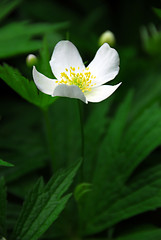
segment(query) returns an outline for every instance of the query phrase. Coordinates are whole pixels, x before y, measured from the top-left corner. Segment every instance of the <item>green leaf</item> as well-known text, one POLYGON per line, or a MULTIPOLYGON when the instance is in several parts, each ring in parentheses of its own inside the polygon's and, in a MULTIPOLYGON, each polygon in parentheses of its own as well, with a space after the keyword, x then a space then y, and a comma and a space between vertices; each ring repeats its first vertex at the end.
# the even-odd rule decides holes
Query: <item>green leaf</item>
POLYGON ((142 231, 144 230, 136 232, 133 233, 133 232, 117 238, 113 240, 160 240, 161 238, 161 229, 145 229, 147 230, 142 231))
POLYGON ((41 40, 38 40, 32 39, 33 37, 42 36, 43 34, 57 31, 67 27, 68 23, 67 22, 54 24, 30 24, 27 22, 15 22, 7 25, 6 25, 0 29, 0 58, 6 58, 14 56, 19 54, 30 53, 35 51, 41 48, 41 40))
POLYGON ((156 27, 152 22, 148 27, 144 27, 144 25, 141 29, 141 32, 142 44, 145 51, 149 54, 153 55, 154 56, 158 56, 156 55, 160 56, 161 51, 160 50, 161 36, 161 32, 159 30, 158 31, 156 27))
POLYGON ((160 145, 161 141, 161 112, 159 104, 156 103, 141 112, 132 120, 128 121, 129 112, 131 105, 132 93, 129 93, 117 111, 115 116, 112 120, 107 133, 102 144, 99 148, 99 153, 97 161, 95 165, 94 175, 92 185, 92 191, 88 193, 88 199, 85 195, 84 201, 83 214, 82 220, 86 222, 87 233, 90 234, 98 232, 114 225, 122 220, 161 206, 160 200, 161 198, 161 171, 160 166, 153 168, 155 169, 148 170, 139 175, 135 181, 128 184, 128 179, 132 174, 136 168, 154 149, 160 145), (103 192, 103 196, 100 200, 103 192))
POLYGON ((38 92, 37 88, 34 82, 32 81, 30 81, 21 75, 18 70, 11 67, 5 64, 3 65, 5 66, 0 66, 0 78, 2 79, 13 89, 22 97, 31 103, 32 103, 41 108, 46 108, 56 100, 56 98, 50 96, 40 92, 38 92))
POLYGON ((122 170, 120 169, 123 173, 123 177, 127 179, 130 175, 141 162, 158 146, 160 145, 161 141, 161 115, 160 106, 157 104, 153 104, 152 106, 147 109, 135 119, 134 120, 130 125, 130 126, 126 132, 125 139, 124 137, 124 141, 122 144, 121 149, 125 154, 125 160, 121 162, 122 166, 122 170))
POLYGON ((127 95, 123 102, 120 105, 114 117, 111 121, 111 123, 109 127, 106 131, 106 135, 99 149, 98 159, 97 160, 93 177, 93 183, 95 183, 103 186, 100 188, 100 192, 105 190, 101 189, 107 186, 101 184, 103 180, 104 182, 105 176, 108 176, 108 180, 109 182, 110 180, 109 185, 113 178, 115 178, 120 173, 116 172, 121 170, 119 168, 120 166, 119 159, 117 158, 121 158, 120 152, 119 150, 122 138, 122 135, 126 125, 129 112, 131 105, 133 94, 131 90, 127 95), (113 171, 110 170, 113 169, 113 171))
POLYGON ((7 18, 7 15, 11 12, 20 4, 21 0, 16 0, 10 1, 6 0, 2 0, 0 3, 0 10, 1 8, 0 15, 0 21, 2 21, 6 16, 7 18))
POLYGON ((74 196, 76 201, 79 202, 84 195, 85 194, 89 192, 90 190, 91 192, 92 186, 90 183, 83 182, 83 183, 78 184, 75 189, 74 192, 74 196))
POLYGON ((72 99, 68 98, 59 98, 59 101, 54 105, 55 106, 50 108, 51 124, 53 127, 53 137, 54 139, 56 135, 56 142, 55 155, 57 160, 55 163, 55 169, 59 169, 63 167, 68 167, 73 161, 73 159, 77 159, 79 155, 80 157, 81 151, 81 134, 79 130, 80 126, 78 111, 78 109, 77 100, 72 99), (60 132, 64 132, 61 135, 60 132))
POLYGON ((5 182, 3 177, 1 177, 0 180, 0 237, 3 236, 5 236, 6 232, 6 189, 5 182))
POLYGON ((155 210, 156 208, 160 207, 161 191, 161 165, 148 169, 142 173, 138 175, 128 184, 120 186, 117 186, 117 190, 116 187, 112 193, 111 191, 108 201, 108 205, 106 211, 101 211, 98 207, 96 213, 95 220, 93 220, 92 229, 95 227, 100 230, 100 231, 106 227, 110 227, 120 221, 136 215, 143 212, 151 210, 155 210))
POLYGON ((153 8, 153 10, 160 19, 161 17, 161 9, 157 8, 153 8))
POLYGON ((13 167, 14 165, 5 161, 4 162, 1 158, 0 161, 0 166, 13 167))
MULTIPOLYGON (((0 102, 1 116, 2 116, 0 132, 0 146, 1 158, 8 162, 12 159, 12 163, 16 166, 14 167, 1 167, 0 176, 4 176, 7 183, 14 181, 10 186, 16 184, 17 179, 17 188, 19 185, 19 195, 20 193, 22 198, 25 194, 23 186, 19 184, 21 182, 23 185, 23 179, 20 178, 32 172, 32 176, 34 175, 33 172, 46 166, 48 163, 49 158, 45 143, 43 128, 42 119, 42 115, 40 110, 34 106, 24 101, 10 99, 7 101, 4 100, 0 102)), ((26 180, 29 180, 27 175, 26 180)), ((29 178, 31 179, 31 175, 29 178)))
MULTIPOLYGON (((119 148, 122 134, 124 130, 126 124, 129 111, 130 110, 133 92, 129 92, 124 100, 119 107, 115 115, 114 119, 112 119, 109 128, 106 130, 106 134, 104 139, 100 145, 98 149, 99 149, 98 156, 96 161, 93 165, 93 176, 92 185, 93 187, 91 193, 88 193, 88 197, 85 201, 85 206, 83 210, 84 214, 84 219, 88 218, 87 222, 93 221, 95 217, 105 210, 108 205, 109 195, 113 194, 113 189, 121 185, 117 181, 119 174, 119 168, 118 157, 120 158, 121 156, 119 152, 119 148), (104 192, 104 196, 100 202, 100 197, 104 192), (99 207, 100 213, 95 213, 99 207)), ((97 228, 95 227, 95 232, 97 228)))
POLYGON ((65 205, 69 198, 70 198, 71 194, 63 195, 70 186, 77 171, 80 165, 80 160, 70 168, 66 170, 60 172, 50 179, 50 180, 45 187, 41 179, 40 179, 33 188, 28 195, 25 202, 13 233, 13 239, 20 239, 25 240, 29 239, 32 240, 36 240, 40 238, 40 237, 49 227, 57 218, 62 210, 64 209, 65 205))

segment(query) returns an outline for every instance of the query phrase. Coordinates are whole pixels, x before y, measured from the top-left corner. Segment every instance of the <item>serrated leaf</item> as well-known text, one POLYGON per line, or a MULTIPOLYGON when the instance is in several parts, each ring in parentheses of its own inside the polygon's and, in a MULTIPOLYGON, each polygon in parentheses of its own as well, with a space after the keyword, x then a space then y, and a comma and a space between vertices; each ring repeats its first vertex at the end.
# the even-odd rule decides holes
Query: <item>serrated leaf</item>
POLYGON ((0 161, 0 166, 13 167, 14 165, 5 161, 4 162, 1 158, 0 161))
POLYGON ((27 196, 23 205, 23 207, 17 223, 15 227, 16 231, 16 232, 20 232, 27 217, 28 217, 28 213, 30 213, 31 212, 33 207, 36 203, 38 197, 43 191, 44 187, 44 183, 42 178, 40 178, 33 187, 27 196), (33 204, 30 204, 31 203, 33 204))
POLYGON ((72 194, 69 194, 62 198, 62 196, 71 184, 76 173, 80 165, 80 161, 70 168, 66 170, 56 174, 56 176, 52 177, 46 186, 44 188, 41 183, 41 189, 39 183, 34 187, 27 197, 22 210, 16 226, 13 233, 13 238, 18 239, 26 240, 28 239, 33 240, 37 240, 49 227, 56 219, 65 206, 66 203, 72 194))
POLYGON ((7 205, 6 200, 6 189, 5 182, 3 177, 1 177, 0 180, 0 236, 5 236, 6 232, 6 203, 7 205))
POLYGON ((56 96, 55 98, 37 91, 37 88, 34 82, 32 81, 30 81, 21 75, 18 70, 11 67, 6 64, 3 65, 5 66, 0 66, 0 78, 2 79, 13 89, 22 97, 31 103, 32 103, 41 108, 46 108, 56 100, 56 96))

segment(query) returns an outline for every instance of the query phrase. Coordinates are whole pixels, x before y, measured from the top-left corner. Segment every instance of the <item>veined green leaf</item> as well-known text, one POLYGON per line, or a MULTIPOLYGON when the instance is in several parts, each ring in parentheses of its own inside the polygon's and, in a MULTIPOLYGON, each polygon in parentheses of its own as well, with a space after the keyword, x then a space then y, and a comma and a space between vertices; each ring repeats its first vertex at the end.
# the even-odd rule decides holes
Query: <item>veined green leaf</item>
MULTIPOLYGON (((129 110, 130 110, 133 93, 134 92, 129 92, 125 99, 124 100, 120 105, 113 119, 112 119, 108 129, 106 133, 106 135, 99 149, 99 151, 98 158, 96 163, 95 168, 93 179, 94 184, 99 182, 99 184, 103 186, 101 186, 100 191, 105 191, 101 188, 103 187, 107 188, 107 185, 103 185, 102 182, 104 179, 108 179, 109 183, 109 186, 113 178, 117 178, 115 177, 119 174, 115 171, 120 171, 119 166, 120 168, 120 164, 119 159, 121 159, 121 155, 119 151, 120 146, 122 141, 122 135, 128 119, 129 110)), ((98 194, 97 198, 100 195, 98 194)))
POLYGON ((87 227, 90 232, 97 232, 102 230, 106 228, 106 227, 110 227, 122 220, 126 219, 130 217, 149 210, 154 210, 160 206, 161 192, 161 166, 157 166, 149 169, 139 175, 128 185, 117 186, 109 196, 107 205, 101 206, 101 208, 97 207, 95 215, 90 224, 90 220, 87 227))
POLYGON ((13 167, 14 165, 5 161, 4 162, 1 158, 0 161, 0 166, 13 167))
POLYGON ((91 193, 88 193, 88 198, 86 198, 85 207, 82 211, 84 211, 84 218, 87 217, 89 224, 92 218, 93 219, 103 211, 107 208, 108 204, 109 195, 113 193, 115 187, 120 187, 119 181, 115 179, 118 179, 118 175, 119 167, 117 169, 118 160, 118 156, 121 157, 119 153, 118 153, 121 140, 121 136, 125 127, 127 120, 128 115, 131 104, 133 92, 130 92, 121 104, 115 116, 111 121, 111 123, 107 131, 106 130, 106 135, 102 143, 99 147, 99 151, 97 160, 94 165, 92 186, 93 186, 91 193), (100 202, 100 196, 104 193, 104 198, 100 202), (100 213, 95 214, 96 209, 100 209, 100 213))
POLYGON ((49 227, 56 219, 60 213, 64 208, 66 203, 72 194, 68 194, 62 197, 62 196, 71 184, 76 173, 80 165, 80 161, 70 168, 65 171, 61 171, 51 178, 47 185, 44 187, 41 180, 38 181, 27 197, 25 202, 13 233, 13 239, 19 239, 26 240, 28 239, 33 240, 37 240, 49 227))
POLYGON ((131 98, 131 93, 121 105, 110 125, 108 132, 100 148, 100 153, 98 156, 97 164, 95 166, 92 191, 88 193, 88 198, 84 199, 85 205, 83 210, 84 214, 83 219, 85 219, 87 231, 88 234, 95 233, 104 230, 104 229, 112 226, 120 221, 144 212, 155 209, 161 206, 160 200, 161 198, 161 171, 160 167, 142 173, 145 175, 139 175, 133 183, 128 183, 128 179, 136 168, 161 142, 161 112, 159 104, 154 104, 144 111, 131 121, 127 122, 128 114, 130 108, 131 98), (103 192, 103 197, 100 202, 100 198, 103 192))
POLYGON ((153 104, 152 106, 147 109, 136 119, 130 124, 130 126, 126 132, 126 133, 121 149, 125 154, 124 159, 121 163, 123 167, 122 168, 124 178, 128 178, 130 175, 141 162, 158 146, 160 145, 161 141, 161 112, 160 108, 158 104, 153 104))
POLYGON ((4 66, 0 66, 0 78, 4 80, 9 86, 17 92, 20 96, 24 98, 31 103, 32 103, 41 108, 46 108, 56 100, 56 97, 52 97, 42 93, 43 92, 38 92, 37 88, 34 82, 32 81, 30 81, 21 75, 18 70, 11 67, 5 64, 4 66))

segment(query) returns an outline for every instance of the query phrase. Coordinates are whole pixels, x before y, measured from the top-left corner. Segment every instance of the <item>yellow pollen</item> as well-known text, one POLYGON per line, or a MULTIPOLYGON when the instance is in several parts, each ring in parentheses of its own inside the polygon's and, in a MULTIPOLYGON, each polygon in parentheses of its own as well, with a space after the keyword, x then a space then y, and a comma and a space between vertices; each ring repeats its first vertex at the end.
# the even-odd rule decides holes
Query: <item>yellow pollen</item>
POLYGON ((65 71, 67 72, 62 72, 61 75, 61 79, 57 81, 56 82, 56 83, 61 84, 73 85, 77 85, 81 90, 83 92, 87 91, 91 91, 91 87, 95 85, 96 83, 91 84, 92 80, 96 78, 97 77, 93 76, 89 70, 89 68, 86 68, 80 72, 78 70, 80 70, 80 67, 77 67, 78 71, 77 69, 76 71, 75 67, 70 67, 68 70, 66 67, 65 71))

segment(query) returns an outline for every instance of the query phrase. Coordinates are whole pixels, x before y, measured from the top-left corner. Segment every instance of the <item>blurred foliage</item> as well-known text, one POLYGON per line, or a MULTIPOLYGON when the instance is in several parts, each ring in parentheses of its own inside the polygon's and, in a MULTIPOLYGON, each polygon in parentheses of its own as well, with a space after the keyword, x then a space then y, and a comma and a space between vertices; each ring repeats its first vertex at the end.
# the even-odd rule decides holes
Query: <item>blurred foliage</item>
POLYGON ((148 1, 141 1, 130 2, 126 0, 110 1, 90 1, 79 0, 67 2, 62 1, 1 0, 0 5, 0 57, 1 61, 0 70, 1 85, 0 118, 1 125, 0 134, 0 238, 30 240, 45 239, 80 239, 149 240, 161 240, 160 216, 161 212, 161 148, 161 70, 160 66, 161 58, 160 8, 154 2, 152 6, 148 1), (26 66, 26 54, 35 52, 38 60, 37 69, 48 77, 53 78, 49 63, 54 46, 59 40, 68 38, 76 45, 83 56, 83 60, 90 62, 98 48, 100 34, 108 29, 115 33, 117 50, 120 56, 120 72, 117 78, 111 83, 124 82, 114 95, 101 103, 82 105, 84 113, 84 125, 85 157, 84 164, 80 166, 79 158, 81 154, 81 138, 79 116, 76 99, 53 98, 38 91, 32 79, 32 69, 26 66), (50 136, 53 141, 53 147, 55 155, 54 174, 50 163, 51 155, 49 151, 45 124, 44 111, 48 112, 48 122, 51 126, 50 136))

